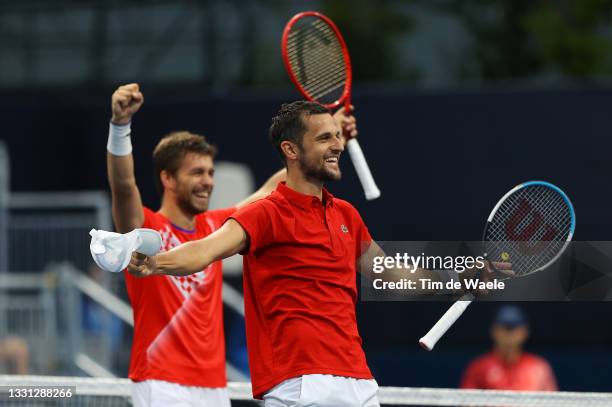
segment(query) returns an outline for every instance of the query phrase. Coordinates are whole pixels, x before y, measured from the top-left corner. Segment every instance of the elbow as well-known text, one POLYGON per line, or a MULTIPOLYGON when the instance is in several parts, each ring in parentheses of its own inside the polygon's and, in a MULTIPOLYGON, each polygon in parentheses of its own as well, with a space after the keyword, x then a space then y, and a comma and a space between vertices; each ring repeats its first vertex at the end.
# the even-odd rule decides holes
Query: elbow
POLYGON ((123 197, 133 195, 137 190, 137 186, 135 178, 130 177, 125 179, 115 180, 110 180, 110 185, 112 194, 117 197, 123 197))
POLYGON ((120 233, 126 233, 130 232, 135 229, 143 227, 144 221, 144 214, 141 208, 134 210, 128 210, 124 207, 119 206, 115 200, 113 200, 112 211, 113 220, 115 227, 116 231, 120 233))

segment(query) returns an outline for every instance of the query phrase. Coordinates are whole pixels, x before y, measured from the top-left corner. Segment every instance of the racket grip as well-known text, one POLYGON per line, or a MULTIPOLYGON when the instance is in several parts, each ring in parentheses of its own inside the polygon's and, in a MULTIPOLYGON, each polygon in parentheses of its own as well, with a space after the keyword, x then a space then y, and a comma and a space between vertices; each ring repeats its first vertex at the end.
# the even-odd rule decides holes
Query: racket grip
POLYGON ((347 142, 346 146, 356 171, 365 193, 366 199, 371 200, 378 198, 381 194, 374 180, 362 150, 359 144, 354 137, 347 142))
POLYGON ((431 351, 439 340, 450 328, 464 312, 474 299, 474 295, 471 293, 466 293, 449 308, 446 312, 429 331, 428 333, 419 340, 420 345, 426 350, 431 351))

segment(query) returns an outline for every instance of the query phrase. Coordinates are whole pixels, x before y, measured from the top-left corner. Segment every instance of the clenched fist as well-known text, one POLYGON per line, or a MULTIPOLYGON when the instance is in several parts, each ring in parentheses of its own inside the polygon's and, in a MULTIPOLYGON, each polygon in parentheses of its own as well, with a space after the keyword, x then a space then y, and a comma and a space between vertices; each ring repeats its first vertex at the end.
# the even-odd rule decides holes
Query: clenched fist
POLYGON ((351 105, 348 111, 345 107, 342 107, 336 111, 333 115, 336 122, 341 129, 346 140, 356 137, 358 133, 357 129, 356 120, 352 113, 355 108, 351 105))
POLYGON ((124 125, 130 122, 132 117, 141 107, 144 101, 143 95, 140 91, 138 83, 134 83, 121 86, 112 94, 112 123, 120 125, 124 125))

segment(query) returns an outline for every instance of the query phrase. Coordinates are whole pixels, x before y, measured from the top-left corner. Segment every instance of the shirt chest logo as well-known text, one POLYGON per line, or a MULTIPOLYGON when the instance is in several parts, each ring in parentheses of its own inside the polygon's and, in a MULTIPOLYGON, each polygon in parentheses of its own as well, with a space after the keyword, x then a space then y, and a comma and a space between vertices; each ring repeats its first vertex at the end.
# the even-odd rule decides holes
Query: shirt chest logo
POLYGON ((346 234, 347 233, 349 232, 348 228, 343 224, 341 224, 340 228, 342 232, 346 234))

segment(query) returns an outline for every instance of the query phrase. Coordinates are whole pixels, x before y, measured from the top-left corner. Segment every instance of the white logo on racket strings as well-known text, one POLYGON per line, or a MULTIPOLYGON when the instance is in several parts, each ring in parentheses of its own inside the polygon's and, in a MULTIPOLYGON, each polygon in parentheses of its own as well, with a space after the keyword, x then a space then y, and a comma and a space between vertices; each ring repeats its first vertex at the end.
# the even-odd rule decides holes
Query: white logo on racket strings
POLYGON ((343 233, 345 233, 345 234, 349 232, 348 228, 347 228, 343 223, 340 227, 343 233))

